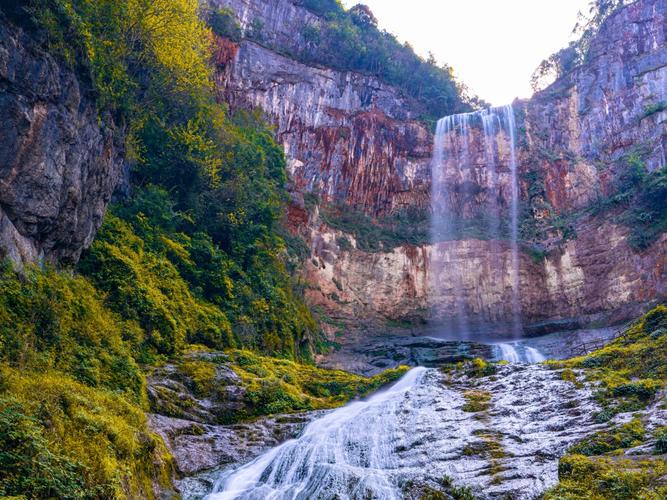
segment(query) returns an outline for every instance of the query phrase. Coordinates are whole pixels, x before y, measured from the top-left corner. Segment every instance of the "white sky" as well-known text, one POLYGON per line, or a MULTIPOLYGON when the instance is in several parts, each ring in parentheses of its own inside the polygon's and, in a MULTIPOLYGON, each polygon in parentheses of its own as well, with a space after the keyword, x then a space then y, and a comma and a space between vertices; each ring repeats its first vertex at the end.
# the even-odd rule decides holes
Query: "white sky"
POLYGON ((551 54, 568 44, 579 10, 586 12, 589 0, 342 0, 347 8, 359 3, 366 3, 378 18, 380 28, 395 34, 401 42, 408 41, 420 55, 426 56, 430 50, 439 62, 452 66, 458 79, 465 83, 475 93, 493 105, 509 104, 515 97, 531 97, 530 77, 539 63, 551 54))

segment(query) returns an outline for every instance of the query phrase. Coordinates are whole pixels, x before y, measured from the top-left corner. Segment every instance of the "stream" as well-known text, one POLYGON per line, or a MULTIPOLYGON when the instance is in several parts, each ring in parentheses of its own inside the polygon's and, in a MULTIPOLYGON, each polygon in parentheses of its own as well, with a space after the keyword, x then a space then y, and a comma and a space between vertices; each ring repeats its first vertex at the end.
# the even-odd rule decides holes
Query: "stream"
POLYGON ((413 492, 420 487, 437 488, 447 476, 456 486, 469 485, 480 498, 532 498, 557 482, 558 459, 569 445, 601 427, 591 420, 596 408, 588 389, 579 389, 560 378, 559 372, 540 365, 515 362, 531 357, 537 361, 541 354, 519 345, 501 344, 497 347, 512 363, 499 366, 496 375, 480 379, 448 374, 435 368, 415 367, 392 386, 368 398, 330 412, 308 424, 299 436, 271 449, 245 465, 220 472, 207 500, 240 499, 385 499, 418 498, 413 492), (490 396, 488 407, 471 411, 464 406, 472 388, 490 396))

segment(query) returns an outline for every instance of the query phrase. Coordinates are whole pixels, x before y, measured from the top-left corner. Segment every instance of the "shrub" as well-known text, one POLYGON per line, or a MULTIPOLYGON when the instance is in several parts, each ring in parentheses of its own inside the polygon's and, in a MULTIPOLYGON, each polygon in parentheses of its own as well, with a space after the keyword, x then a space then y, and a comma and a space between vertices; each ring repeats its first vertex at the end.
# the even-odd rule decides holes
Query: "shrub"
POLYGON ((138 403, 144 399, 144 380, 132 355, 132 350, 142 342, 142 332, 135 323, 125 321, 104 307, 104 298, 85 278, 58 273, 50 269, 43 271, 28 267, 20 277, 7 265, 0 267, 0 360, 19 369, 38 370, 57 369, 92 387, 100 387, 124 393, 138 403))
POLYGON ((74 381, 70 377, 51 371, 45 373, 27 372, 0 366, 0 495, 22 495, 31 498, 153 498, 153 480, 169 486, 170 459, 160 440, 149 433, 146 424, 146 418, 141 409, 121 396, 99 389, 93 389, 74 381))

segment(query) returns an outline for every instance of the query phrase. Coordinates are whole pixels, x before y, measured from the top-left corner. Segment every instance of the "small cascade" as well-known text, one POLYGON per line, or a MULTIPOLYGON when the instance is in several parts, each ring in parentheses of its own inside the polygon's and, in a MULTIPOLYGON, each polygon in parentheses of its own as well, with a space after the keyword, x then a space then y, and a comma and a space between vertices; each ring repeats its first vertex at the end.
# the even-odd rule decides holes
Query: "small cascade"
MULTIPOLYGON (((600 429, 593 416, 599 408, 595 403, 591 391, 577 388, 547 367, 539 365, 521 367, 500 365, 495 377, 487 377, 474 387, 492 394, 489 410, 483 410, 490 418, 480 418, 484 413, 467 411, 469 381, 465 375, 445 375, 437 369, 417 368, 409 372, 394 386, 363 401, 354 402, 324 415, 307 426, 300 436, 265 452, 254 460, 235 469, 225 469, 213 475, 215 485, 207 500, 266 500, 353 499, 370 498, 387 500, 424 497, 419 485, 437 485, 446 475, 458 486, 472 486, 474 498, 512 498, 523 500, 539 498, 544 491, 558 482, 558 458, 574 443, 600 429), (493 436, 504 453, 494 457, 484 453, 468 453, 467 450, 478 450, 486 441, 486 436, 493 436), (563 404, 577 402, 578 412, 563 412, 563 404), (518 399, 522 410, 517 411, 518 399)), ((183 496, 189 500, 202 496, 183 496)))
POLYGON ((511 363, 521 363, 521 358, 519 354, 513 345, 509 344, 501 343, 503 344, 498 344, 498 348, 500 349, 501 353, 501 359, 507 361, 511 363))
POLYGON ((546 357, 538 350, 532 347, 525 347, 525 351, 526 361, 529 363, 539 363, 545 361, 546 357))
MULTIPOLYGON (((523 331, 521 313, 519 238, 519 192, 515 117, 512 105, 473 112, 448 116, 438 121, 434 142, 432 165, 432 239, 434 243, 457 238, 462 220, 472 215, 465 213, 466 187, 479 181, 479 161, 471 151, 472 126, 482 130, 483 161, 486 168, 486 201, 488 217, 488 236, 493 255, 490 264, 497 277, 494 281, 500 288, 506 281, 502 278, 509 275, 511 286, 511 300, 507 301, 510 309, 512 337, 519 338, 523 331), (510 257, 507 262, 501 262, 499 255, 499 240, 504 236, 500 226, 504 215, 509 219, 509 234, 505 233, 510 243, 510 257), (503 144, 503 163, 501 163, 500 144, 503 144), (501 166, 504 178, 501 183, 499 172, 501 166), (507 200, 503 208, 499 202, 503 198, 507 200)), ((455 294, 456 319, 461 332, 468 332, 467 302, 463 292, 466 284, 465 267, 454 268, 450 254, 437 245, 433 259, 434 290, 437 296, 444 285, 455 294)))
POLYGON ((366 401, 355 402, 334 411, 308 425, 300 437, 286 442, 239 469, 219 479, 212 494, 206 500, 285 498, 295 499, 348 497, 349 488, 358 493, 352 497, 401 499, 400 491, 388 474, 398 466, 398 458, 393 452, 396 445, 406 435, 397 417, 406 399, 406 394, 420 384, 426 368, 414 368, 389 389, 379 392, 366 401))
POLYGON ((522 363, 533 364, 542 362, 546 360, 546 358, 538 349, 516 343, 511 344, 507 343, 499 343, 496 346, 499 351, 498 358, 511 363, 522 363))

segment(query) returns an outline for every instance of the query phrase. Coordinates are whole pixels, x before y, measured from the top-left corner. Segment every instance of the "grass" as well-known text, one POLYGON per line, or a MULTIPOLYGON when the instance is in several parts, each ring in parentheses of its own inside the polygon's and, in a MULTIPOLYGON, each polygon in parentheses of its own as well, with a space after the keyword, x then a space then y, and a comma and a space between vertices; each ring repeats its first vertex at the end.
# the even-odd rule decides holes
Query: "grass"
POLYGON ((76 381, 70 376, 53 371, 41 372, 18 371, 2 363, 0 367, 0 496, 19 495, 23 498, 153 498, 154 480, 164 486, 170 486, 171 459, 159 438, 149 433, 142 408, 128 401, 125 397, 106 390, 90 388, 76 381))
POLYGON ((667 462, 663 459, 625 460, 602 457, 588 457, 581 455, 567 455, 561 459, 559 466, 559 485, 547 491, 543 496, 543 500, 576 500, 580 499, 595 500, 628 500, 632 499, 653 500, 663 500, 667 494, 667 487, 664 481, 664 477, 667 472, 667 462))
POLYGON ((491 394, 487 391, 469 390, 464 393, 465 402, 462 408, 463 412, 469 412, 474 413, 487 411, 490 408, 491 394))
POLYGON ((564 361, 550 361, 549 366, 564 369, 561 377, 568 377, 572 369, 583 369, 587 380, 597 385, 595 397, 603 409, 598 417, 600 421, 608 420, 618 413, 643 409, 659 391, 667 386, 667 307, 661 304, 649 312, 627 329, 624 334, 604 347, 587 355, 564 361))
POLYGON ((240 350, 232 350, 227 353, 231 361, 231 366, 240 378, 245 391, 245 409, 229 415, 229 421, 238 421, 266 415, 304 411, 338 407, 357 397, 361 397, 395 381, 407 372, 409 368, 405 366, 385 371, 372 377, 365 377, 337 370, 329 370, 284 359, 265 357, 250 351, 240 350))
MULTIPOLYGON (((639 415, 635 416, 631 421, 594 434, 573 445, 559 462, 559 484, 545 493, 544 500, 624 500, 629 499, 662 500, 667 497, 667 463, 662 455, 667 451, 667 432, 664 427, 657 428, 649 435, 639 415), (621 458, 625 450, 641 445, 651 439, 656 440, 652 452, 630 458, 621 458)), ((562 368, 561 378, 577 382, 573 369, 581 370, 589 383, 598 387, 595 396, 603 409, 596 417, 599 422, 609 421, 616 413, 640 411, 654 401, 658 392, 664 389, 667 383, 667 308, 661 304, 646 314, 626 330, 624 334, 604 347, 585 356, 564 361, 550 362, 551 367, 562 368)))

